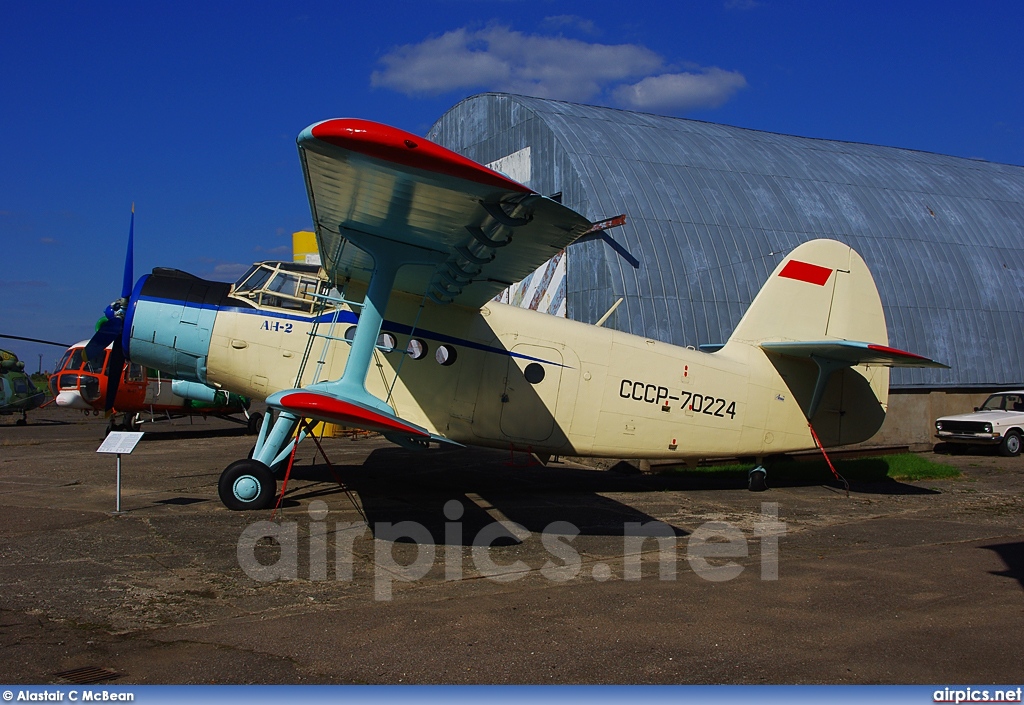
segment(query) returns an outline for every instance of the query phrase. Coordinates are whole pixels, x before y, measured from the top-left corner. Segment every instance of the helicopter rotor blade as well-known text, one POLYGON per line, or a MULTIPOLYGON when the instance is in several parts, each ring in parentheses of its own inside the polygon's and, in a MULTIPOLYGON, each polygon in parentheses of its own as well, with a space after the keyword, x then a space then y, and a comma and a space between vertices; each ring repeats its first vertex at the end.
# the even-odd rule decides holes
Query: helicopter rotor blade
POLYGON ((0 334, 0 338, 10 339, 22 341, 56 346, 64 348, 70 347, 70 344, 33 338, 11 335, 0 334))

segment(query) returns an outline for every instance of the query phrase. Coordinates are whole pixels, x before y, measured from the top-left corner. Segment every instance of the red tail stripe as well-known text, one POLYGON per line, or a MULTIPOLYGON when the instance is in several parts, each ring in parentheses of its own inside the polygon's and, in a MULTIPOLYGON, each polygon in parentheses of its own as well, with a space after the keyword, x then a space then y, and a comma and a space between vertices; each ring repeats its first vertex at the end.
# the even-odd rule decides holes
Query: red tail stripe
POLYGON ((822 286, 827 282, 833 271, 832 269, 813 264, 795 260, 790 260, 778 275, 784 277, 822 286))

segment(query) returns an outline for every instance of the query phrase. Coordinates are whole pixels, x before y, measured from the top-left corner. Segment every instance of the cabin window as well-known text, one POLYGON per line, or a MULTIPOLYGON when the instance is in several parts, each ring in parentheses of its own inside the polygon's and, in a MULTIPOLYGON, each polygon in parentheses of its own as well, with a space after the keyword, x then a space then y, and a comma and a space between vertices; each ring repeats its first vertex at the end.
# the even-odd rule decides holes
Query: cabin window
POLYGON ((524 369, 524 376, 528 382, 535 385, 541 382, 545 376, 545 371, 542 365, 535 363, 531 363, 524 369))
POLYGON ((441 366, 450 366, 456 361, 457 355, 455 348, 448 345, 442 345, 437 348, 435 355, 435 359, 441 366))
POLYGON ((377 346, 387 353, 392 352, 397 344, 397 340, 395 336, 390 333, 381 333, 377 340, 377 346))
POLYGON ((424 340, 413 338, 409 340, 406 350, 406 353, 414 360, 419 360, 424 358, 428 351, 428 347, 424 340))

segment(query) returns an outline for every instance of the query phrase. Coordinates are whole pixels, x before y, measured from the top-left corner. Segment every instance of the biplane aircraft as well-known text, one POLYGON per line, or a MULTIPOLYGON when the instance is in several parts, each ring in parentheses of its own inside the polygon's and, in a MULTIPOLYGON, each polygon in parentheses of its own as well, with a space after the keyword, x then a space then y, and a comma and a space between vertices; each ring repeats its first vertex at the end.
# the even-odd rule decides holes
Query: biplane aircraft
POLYGON ((83 341, 66 349, 49 380, 49 386, 57 406, 95 414, 111 412, 106 432, 118 430, 138 431, 141 424, 182 417, 215 417, 245 425, 251 435, 256 433, 262 421, 260 412, 249 413, 250 399, 193 381, 175 379, 132 362, 120 360, 120 366, 114 374, 120 375, 116 386, 110 384, 113 345, 108 345, 103 355, 86 360, 83 351, 88 341, 83 341))
MULTIPOLYGON (((277 492, 274 470, 284 466, 307 418, 376 431, 403 447, 426 448, 431 444, 469 444, 531 451, 541 458, 562 455, 683 460, 721 456, 763 456, 815 447, 814 431, 824 446, 861 442, 875 433, 885 417, 889 366, 938 366, 930 359, 889 347, 881 302, 869 270, 857 252, 837 241, 815 240, 795 248, 776 268, 724 346, 713 354, 493 302, 495 296, 587 232, 592 223, 578 213, 502 175, 411 133, 361 119, 334 119, 311 125, 297 139, 323 267, 320 277, 251 272, 235 286, 207 281, 174 270, 156 269, 132 286, 129 265, 121 298, 107 309, 107 320, 90 344, 178 377, 266 400, 268 409, 251 458, 229 464, 219 479, 219 496, 230 509, 267 508, 277 492)), ((751 490, 764 488, 764 469, 751 472, 751 490)))

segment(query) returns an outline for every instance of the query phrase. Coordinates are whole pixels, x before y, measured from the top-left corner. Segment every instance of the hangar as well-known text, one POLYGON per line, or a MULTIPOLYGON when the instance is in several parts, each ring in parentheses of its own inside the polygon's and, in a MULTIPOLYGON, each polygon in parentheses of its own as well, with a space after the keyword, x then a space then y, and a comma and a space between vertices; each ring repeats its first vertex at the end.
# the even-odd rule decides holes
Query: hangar
POLYGON ((807 240, 824 237, 843 241, 861 253, 875 276, 888 324, 891 345, 945 362, 951 370, 893 369, 888 419, 871 444, 920 446, 933 443, 933 419, 941 415, 971 409, 992 389, 1024 386, 1024 167, 882 146, 789 136, 690 120, 506 94, 488 93, 467 98, 446 112, 432 127, 427 137, 557 199, 595 221, 625 213, 628 221, 599 238, 573 244, 508 293, 510 302, 585 322, 596 322, 620 297, 624 301, 604 325, 686 347, 724 343, 765 280, 787 252, 807 240))

